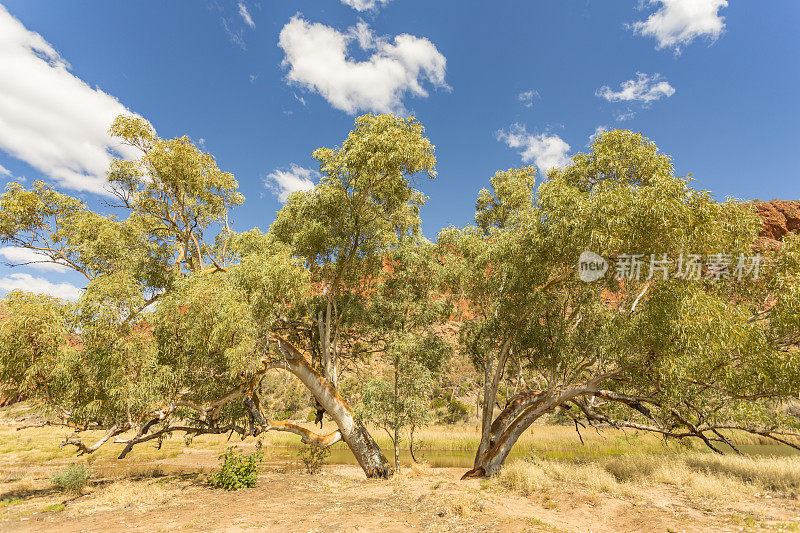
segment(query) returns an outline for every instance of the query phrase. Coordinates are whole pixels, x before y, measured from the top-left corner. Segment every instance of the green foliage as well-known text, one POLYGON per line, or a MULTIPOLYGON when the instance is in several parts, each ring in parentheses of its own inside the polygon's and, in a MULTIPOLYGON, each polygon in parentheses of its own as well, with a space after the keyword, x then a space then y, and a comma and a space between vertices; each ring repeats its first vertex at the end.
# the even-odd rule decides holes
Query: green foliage
MULTIPOLYGON (((17 183, 10 184, 0 199, 0 242, 35 250, 44 261, 58 263, 79 272, 87 278, 86 290, 76 305, 58 303, 47 298, 18 295, 8 296, 0 325, 0 334, 8 340, 0 343, 0 377, 69 416, 69 421, 82 426, 89 423, 107 426, 141 420, 175 400, 178 392, 196 384, 200 369, 222 376, 251 369, 254 363, 241 352, 253 345, 251 332, 231 321, 218 328, 210 346, 197 342, 180 356, 159 322, 163 314, 144 312, 153 302, 164 300, 163 311, 172 311, 168 322, 180 325, 177 298, 188 293, 196 296, 201 282, 187 276, 226 269, 220 264, 232 255, 227 246, 231 233, 226 226, 219 231, 221 242, 207 245, 203 232, 226 221, 227 210, 243 202, 232 175, 218 169, 212 157, 191 144, 187 138, 167 140, 158 138, 146 121, 133 117, 119 117, 111 127, 111 134, 141 152, 138 159, 113 161, 108 177, 110 191, 116 199, 115 213, 127 213, 126 219, 92 212, 80 201, 57 192, 40 181, 27 190, 17 183), (204 362, 195 369, 180 366, 194 363, 188 351, 204 362), (191 349, 203 346, 199 354, 191 349)), ((208 384, 188 400, 202 402, 230 383, 223 380, 215 386, 208 384)), ((193 334, 209 323, 187 325, 193 334)), ((203 316, 221 312, 222 303, 203 316)))
POLYGON ((614 259, 623 253, 675 257, 681 254, 751 254, 761 221, 750 209, 735 201, 716 202, 708 192, 691 188, 691 179, 675 176, 671 160, 642 134, 617 130, 599 136, 587 154, 577 154, 569 167, 554 170, 534 189, 533 169, 514 169, 494 175, 490 190, 481 190, 476 206, 476 226, 444 229, 437 244, 446 257, 443 277, 450 282, 453 292, 464 296, 474 314, 460 331, 460 344, 483 376, 487 401, 491 403, 502 393, 502 383, 524 377, 529 388, 555 391, 608 374, 601 387, 647 399, 652 419, 622 403, 605 403, 600 410, 612 419, 682 428, 757 420, 764 427, 798 427, 776 410, 773 401, 797 395, 800 354, 797 349, 799 256, 795 239, 790 238, 778 252, 769 254, 760 281, 649 279, 618 281, 614 276, 614 259), (594 283, 584 283, 575 275, 578 257, 589 249, 610 261, 612 272, 594 283), (777 303, 761 321, 756 319, 766 300, 777 303))
POLYGON ((374 255, 397 242, 398 237, 419 226, 418 210, 423 202, 423 196, 411 187, 411 179, 420 173, 435 178, 434 146, 423 135, 424 129, 415 118, 402 119, 393 115, 364 115, 356 120, 355 127, 339 149, 321 148, 312 154, 319 162, 324 177, 313 191, 296 193, 290 196, 270 230, 279 240, 291 244, 295 253, 318 267, 321 278, 332 281, 338 276, 349 277, 347 270, 356 268, 353 257, 376 259, 374 255))
POLYGON ((20 497, 16 496, 9 496, 0 500, 0 508, 19 504, 23 503, 24 499, 20 497))
POLYGON ((115 159, 107 177, 114 193, 134 214, 132 222, 151 235, 159 235, 167 243, 173 238, 179 255, 177 264, 184 263, 189 270, 203 269, 203 256, 208 253, 208 246, 204 245, 203 233, 212 223, 225 221, 228 210, 243 203, 244 198, 238 191, 238 184, 232 174, 220 170, 212 156, 193 145, 187 137, 165 140, 158 138, 147 121, 134 117, 119 116, 110 127, 111 135, 140 150, 143 156, 135 160, 115 159))
POLYGON ((93 471, 84 465, 79 463, 73 463, 68 466, 54 475, 51 479, 51 483, 63 491, 71 492, 79 496, 87 484, 90 478, 94 475, 93 471))
MULTIPOLYGON (((640 133, 616 130, 599 135, 586 154, 577 154, 566 168, 553 170, 537 185, 535 168, 522 167, 496 173, 477 197, 474 226, 443 229, 435 246, 421 237, 419 212, 426 199, 415 187, 417 178, 436 176, 434 148, 417 119, 365 114, 340 146, 314 151, 323 176, 314 190, 292 194, 267 233, 254 229, 236 234, 228 224, 229 211, 243 202, 236 180, 187 138, 163 139, 140 117, 119 117, 111 127, 112 136, 139 151, 139 158, 114 161, 107 175, 113 214, 90 211, 85 204, 37 180, 30 188, 10 183, 0 199, 0 243, 36 251, 44 261, 68 267, 86 277, 85 291, 75 304, 13 291, 0 304, 0 381, 13 392, 41 401, 72 424, 124 432, 132 429, 165 430, 178 420, 199 430, 248 432, 257 418, 244 405, 261 394, 282 397, 261 404, 289 417, 307 407, 312 397, 296 384, 281 389, 264 378, 271 369, 286 368, 286 354, 276 352, 276 336, 291 342, 341 395, 359 398, 358 417, 385 429, 397 444, 401 430, 419 428, 430 421, 433 390, 446 382, 456 397, 470 363, 483 375, 485 400, 490 406, 524 387, 557 391, 589 381, 609 391, 648 399, 650 412, 617 402, 592 404, 610 418, 673 428, 725 422, 769 428, 797 428, 798 421, 776 407, 797 394, 800 377, 800 238, 788 236, 783 246, 767 253, 758 282, 659 279, 619 282, 610 274, 595 283, 584 283, 575 276, 579 254, 588 249, 612 261, 621 254, 750 253, 760 226, 756 213, 731 200, 720 202, 675 173, 671 159, 640 133), (452 314, 455 300, 467 318, 460 330, 458 357, 436 328, 452 314), (364 383, 360 368, 380 356, 385 372, 364 383)), ((230 452, 224 458, 231 472, 258 463, 230 452)), ((452 397, 446 406, 453 421, 469 410, 452 397)))
POLYGON ((394 441, 403 429, 411 427, 422 427, 430 423, 431 415, 430 407, 433 390, 433 378, 431 372, 424 366, 410 359, 406 352, 397 356, 397 364, 388 378, 368 380, 364 385, 361 396, 361 404, 357 409, 358 416, 364 421, 375 425, 385 430, 394 441))
POLYGON ((454 424, 460 422, 466 421, 469 415, 469 407, 462 402, 456 399, 452 399, 447 406, 447 412, 444 420, 449 424, 454 424))
POLYGON ((371 305, 372 284, 381 277, 385 261, 391 261, 392 251, 402 246, 402 242, 418 235, 420 224, 419 211, 426 198, 412 185, 419 176, 435 177, 434 145, 425 137, 422 125, 414 118, 403 119, 394 115, 365 115, 356 119, 355 126, 340 147, 317 149, 313 155, 319 162, 323 176, 312 191, 293 193, 270 227, 270 233, 277 240, 290 246, 294 256, 303 258, 310 271, 315 289, 314 294, 304 306, 295 309, 291 316, 311 331, 314 350, 320 357, 319 365, 326 378, 336 384, 342 357, 349 361, 357 361, 374 349, 361 344, 364 339, 385 340, 386 332, 381 323, 383 316, 378 305, 371 305))
POLYGON ((260 466, 263 460, 263 454, 260 448, 260 443, 259 441, 256 451, 250 454, 246 454, 239 452, 237 446, 229 447, 220 458, 221 462, 219 471, 213 474, 209 481, 211 485, 220 488, 230 491, 238 490, 242 488, 253 488, 257 483, 257 479, 260 466))
POLYGON ((331 453, 330 448, 325 448, 317 446, 313 444, 304 444, 298 451, 298 456, 305 469, 306 473, 313 475, 320 473, 329 458, 331 453))
POLYGON ((13 394, 40 399, 61 397, 61 391, 57 385, 61 381, 56 377, 63 375, 64 369, 58 356, 60 351, 64 349, 71 328, 70 319, 71 305, 49 296, 12 291, 0 303, 0 315, 4 316, 0 323, 0 382, 5 384, 7 390, 13 394))
POLYGON ((40 511, 43 512, 47 512, 58 513, 63 512, 66 508, 65 504, 61 503, 57 503, 59 504, 52 504, 45 507, 40 511))

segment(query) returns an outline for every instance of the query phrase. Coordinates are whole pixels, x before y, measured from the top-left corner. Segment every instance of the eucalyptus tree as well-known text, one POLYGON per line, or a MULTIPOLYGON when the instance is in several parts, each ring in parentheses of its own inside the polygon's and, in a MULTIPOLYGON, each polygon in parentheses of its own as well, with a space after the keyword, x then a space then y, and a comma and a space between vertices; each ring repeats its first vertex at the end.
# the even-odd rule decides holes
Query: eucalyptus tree
POLYGON ((589 153, 576 155, 569 167, 550 171, 545 181, 534 187, 535 169, 527 167, 497 173, 491 180, 491 189, 479 193, 474 227, 442 230, 438 243, 449 258, 450 273, 475 316, 462 327, 460 343, 483 375, 482 436, 470 476, 495 475, 520 435, 542 415, 560 408, 578 424, 603 424, 658 433, 667 438, 698 438, 715 451, 730 443, 731 429, 765 436, 797 447, 798 422, 782 409, 788 399, 797 397, 800 372, 798 293, 800 237, 789 238, 773 256, 765 256, 759 266, 753 247, 759 228, 758 217, 737 201, 716 202, 708 192, 692 189, 690 179, 675 176, 671 160, 640 134, 613 130, 595 140, 589 153), (505 380, 517 379, 521 368, 527 387, 510 398, 495 417, 498 393, 505 380), (580 279, 579 260, 585 251, 599 270, 597 275, 580 279))
POLYGON ((419 211, 426 198, 412 186, 412 180, 420 176, 436 177, 434 147, 424 135, 424 127, 414 118, 402 119, 392 115, 364 115, 356 120, 355 128, 340 147, 318 149, 313 154, 324 174, 313 191, 292 193, 270 228, 270 235, 290 246, 293 254, 304 259, 316 289, 316 297, 297 315, 291 329, 299 335, 315 361, 319 361, 325 377, 333 386, 337 386, 342 365, 385 348, 384 339, 372 336, 366 314, 369 286, 380 276, 385 253, 406 237, 417 232, 420 224, 419 211))
POLYGON ((325 447, 344 439, 368 477, 389 477, 391 466, 335 387, 337 357, 345 343, 340 328, 349 318, 348 300, 362 297, 355 287, 363 277, 379 272, 380 254, 417 225, 422 195, 410 187, 409 177, 420 171, 433 176, 433 149, 417 121, 389 116, 364 116, 341 148, 316 151, 326 176, 312 194, 292 197, 269 235, 253 230, 235 235, 228 222, 229 210, 243 202, 236 180, 186 138, 160 139, 145 120, 121 116, 111 126, 111 134, 142 152, 137 160, 114 160, 109 171, 110 215, 93 212, 83 203, 37 181, 30 190, 12 182, 0 200, 0 241, 37 252, 43 260, 70 267, 87 278, 85 290, 74 306, 14 293, 6 300, 0 325, 0 337, 16 340, 0 345, 0 376, 35 399, 45 402, 57 416, 50 423, 68 426, 76 432, 63 443, 74 445, 83 453, 92 453, 108 442, 120 444, 122 458, 136 445, 181 432, 188 438, 207 433, 237 433, 243 438, 272 430, 296 433, 306 442, 325 447), (278 368, 296 376, 336 422, 338 430, 322 436, 295 424, 269 419, 260 398, 262 377, 278 368), (307 345, 297 340, 302 332, 294 326, 322 297, 321 337, 330 348, 322 376, 307 345), (99 429, 103 434, 91 445, 82 441, 82 432, 99 429), (321 209, 316 218, 307 211, 315 206, 321 209))
POLYGON ((118 117, 111 126, 111 134, 140 151, 141 157, 134 161, 114 160, 108 173, 108 190, 114 201, 108 209, 126 214, 125 218, 92 212, 85 204, 38 181, 28 190, 18 183, 10 183, 0 201, 0 241, 37 252, 41 262, 52 262, 71 268, 85 277, 86 289, 79 301, 58 313, 36 310, 48 301, 44 298, 37 304, 20 295, 10 297, 2 326, 3 334, 20 339, 31 339, 26 348, 14 343, 3 343, 0 364, 8 385, 28 388, 27 395, 43 400, 58 413, 61 422, 77 429, 105 428, 108 432, 92 447, 73 439, 83 452, 91 452, 110 439, 136 426, 144 427, 143 420, 169 402, 169 370, 159 363, 157 347, 148 331, 145 309, 167 295, 183 277, 225 270, 205 236, 211 227, 224 223, 228 209, 243 202, 233 175, 219 170, 211 156, 196 149, 187 138, 161 140, 146 121, 132 117, 118 117), (67 340, 61 345, 49 344, 43 350, 26 329, 43 320, 40 326, 67 340), (44 364, 48 372, 36 371, 44 364))

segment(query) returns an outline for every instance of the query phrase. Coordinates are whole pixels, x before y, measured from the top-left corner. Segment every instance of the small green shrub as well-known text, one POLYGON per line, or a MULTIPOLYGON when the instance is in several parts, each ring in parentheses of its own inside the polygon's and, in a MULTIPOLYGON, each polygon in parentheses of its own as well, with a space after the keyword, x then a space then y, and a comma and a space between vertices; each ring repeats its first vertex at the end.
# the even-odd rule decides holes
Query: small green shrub
POLYGON ((10 496, 12 497, 5 498, 1 500, 0 501, 0 508, 13 505, 20 504, 24 501, 23 498, 15 496, 10 496))
POLYGON ((305 445, 299 449, 298 453, 300 460, 304 466, 305 470, 308 474, 318 474, 326 463, 331 453, 329 448, 322 448, 318 446, 310 444, 305 445))
POLYGON ((54 475, 51 479, 51 483, 63 491, 71 492, 79 496, 91 477, 94 475, 94 472, 83 464, 74 463, 69 465, 64 469, 54 475))
POLYGON ((59 513, 65 510, 66 506, 62 503, 57 503, 59 504, 54 504, 44 507, 41 512, 46 512, 59 513))
POLYGON ((210 480, 210 484, 216 487, 231 491, 246 487, 249 488, 256 486, 258 472, 264 456, 260 450, 260 441, 254 453, 246 455, 238 451, 237 447, 229 447, 220 458, 221 462, 219 471, 213 474, 210 480))

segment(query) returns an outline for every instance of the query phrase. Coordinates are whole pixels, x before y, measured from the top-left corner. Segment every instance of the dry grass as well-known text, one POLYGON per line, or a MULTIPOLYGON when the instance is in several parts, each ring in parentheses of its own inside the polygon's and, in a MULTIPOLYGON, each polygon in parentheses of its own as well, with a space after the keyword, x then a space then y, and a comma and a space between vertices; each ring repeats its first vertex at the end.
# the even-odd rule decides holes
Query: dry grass
POLYGON ((35 473, 16 470, 17 471, 4 473, 0 479, 0 484, 3 488, 3 492, 12 493, 28 492, 46 487, 47 481, 35 475, 35 473))
POLYGON ((574 486, 580 486, 594 492, 608 493, 628 496, 633 494, 633 488, 627 484, 621 483, 610 473, 594 462, 582 463, 557 460, 514 460, 502 470, 496 481, 503 487, 514 489, 528 495, 544 492, 554 489, 563 484, 574 486))
MULTIPOLYGON (((512 452, 513 457, 523 457, 532 453, 541 458, 556 459, 597 458, 635 453, 646 454, 660 454, 703 449, 697 442, 666 443, 656 435, 612 430, 582 432, 583 444, 572 426, 534 425, 520 437, 512 452)), ((74 447, 59 449, 58 444, 69 431, 64 428, 42 427, 16 431, 19 417, 32 418, 41 415, 34 406, 23 403, 1 410, 0 415, 0 453, 11 463, 22 465, 52 463, 65 464, 74 458, 74 447)), ((470 455, 479 446, 480 432, 477 426, 432 426, 415 431, 415 448, 422 454, 427 451, 447 451, 470 455)), ((173 458, 181 455, 186 446, 180 434, 165 440, 160 449, 150 445, 137 446, 128 457, 143 462, 173 458)), ((296 449, 303 445, 295 435, 270 431, 262 437, 267 451, 271 448, 296 449)), ((207 435, 194 438, 192 448, 221 453, 229 444, 227 435, 207 435)), ((109 444, 103 447, 89 457, 88 462, 111 463, 120 451, 120 445, 109 444)), ((747 446, 773 443, 762 437, 740 433, 730 435, 734 443, 747 446)), ((392 444, 384 432, 373 428, 372 434, 383 450, 392 450, 392 444)), ((103 432, 86 432, 81 435, 85 442, 92 442, 101 436, 103 432)), ((335 430, 333 423, 326 420, 321 432, 326 433, 335 430)), ((334 448, 343 450, 346 446, 340 442, 334 448)), ((244 444, 252 446, 252 439, 244 444)))
POLYGON ((722 456, 706 454, 697 454, 686 457, 687 466, 710 473, 717 473, 738 478, 746 482, 758 483, 763 486, 766 490, 790 492, 800 492, 800 456, 794 456, 771 458, 744 456, 722 456))
POLYGON ((94 512, 115 509, 134 508, 138 510, 144 510, 167 505, 174 495, 173 491, 168 489, 163 482, 152 480, 142 480, 134 481, 123 479, 98 488, 85 498, 76 501, 69 508, 69 514, 79 515, 89 512, 94 512))
POLYGON ((421 462, 419 463, 413 462, 408 469, 403 471, 404 474, 410 477, 428 477, 433 476, 436 474, 428 462, 421 462))
POLYGON ((563 484, 578 486, 592 491, 626 497, 634 497, 647 487, 658 485, 674 489, 695 500, 712 500, 749 497, 768 492, 782 492, 791 497, 800 493, 800 456, 777 457, 720 456, 707 453, 688 452, 655 455, 635 454, 607 458, 571 460, 538 459, 513 461, 503 469, 495 481, 496 485, 530 495, 554 489, 563 484))
MULTIPOLYGON (((521 437, 504 471, 485 485, 545 497, 533 499, 546 509, 557 506, 562 493, 577 488, 594 493, 588 497, 603 501, 603 494, 631 501, 648 492, 670 493, 682 506, 688 499, 708 508, 723 500, 753 502, 767 492, 796 498, 800 491, 800 456, 775 457, 737 456, 716 456, 693 445, 667 444, 653 435, 617 431, 583 432, 584 445, 571 426, 534 426, 521 437)), ((49 427, 18 430, 8 411, 0 409, 0 494, 6 503, 0 505, 0 519, 61 512, 68 517, 111 509, 150 509, 181 500, 181 488, 192 482, 179 474, 201 472, 217 466, 217 457, 230 443, 226 435, 197 437, 188 449, 180 435, 166 440, 160 449, 150 444, 137 447, 123 462, 116 459, 121 446, 112 444, 83 459, 98 476, 89 493, 68 502, 50 486, 51 475, 76 459, 74 448, 58 449, 58 444, 69 430, 49 427)), ((422 484, 434 493, 436 510, 455 520, 469 518, 486 511, 480 492, 459 493, 461 484, 446 480, 431 464, 407 462, 392 482, 394 492, 410 495, 412 487, 422 484)), ((474 426, 433 427, 414 433, 422 456, 429 449, 449 457, 470 459, 479 442, 479 432, 474 426)), ((280 468, 292 461, 292 449, 300 446, 297 436, 270 432, 264 438, 267 462, 280 468)), ((324 490, 334 493, 343 492, 343 482, 321 477, 324 490)), ((735 434, 735 442, 746 445, 764 444, 761 439, 735 434)), ((373 433, 384 450, 391 450, 387 438, 377 431, 373 433)), ((238 444, 248 451, 254 444, 253 438, 238 444)), ((333 430, 329 420, 322 431, 333 430)), ((100 435, 87 435, 87 443, 100 435)), ((26 415, 19 407, 15 413, 26 415)))
POLYGON ((476 495, 470 494, 455 494, 450 497, 447 509, 446 514, 452 517, 467 519, 480 515, 485 510, 485 505, 481 498, 476 495))

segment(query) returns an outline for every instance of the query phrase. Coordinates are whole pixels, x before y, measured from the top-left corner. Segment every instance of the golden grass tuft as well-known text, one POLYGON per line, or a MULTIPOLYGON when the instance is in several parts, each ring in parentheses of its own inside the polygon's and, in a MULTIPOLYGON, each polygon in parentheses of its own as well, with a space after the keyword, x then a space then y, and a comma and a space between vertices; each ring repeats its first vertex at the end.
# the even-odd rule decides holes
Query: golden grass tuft
POLYGON ((626 484, 618 482, 614 475, 603 469, 601 465, 594 462, 575 462, 556 460, 518 460, 510 463, 501 471, 496 480, 498 484, 506 488, 516 490, 528 495, 543 492, 554 488, 560 483, 580 487, 595 492, 622 495, 632 495, 633 489, 626 484))
POLYGON ((485 509, 485 505, 481 499, 476 495, 459 493, 451 496, 447 512, 448 516, 468 519, 476 516, 482 513, 485 509))
POLYGON ((435 475, 433 470, 429 463, 425 462, 412 462, 410 466, 407 471, 407 475, 410 477, 427 477, 435 475))
POLYGON ((499 485, 506 488, 518 491, 528 496, 541 492, 552 487, 553 483, 551 479, 539 465, 530 461, 516 460, 506 465, 501 471, 496 480, 499 485))

